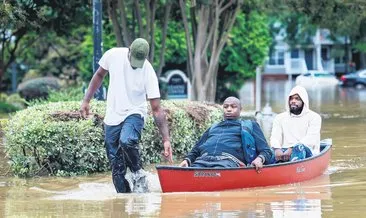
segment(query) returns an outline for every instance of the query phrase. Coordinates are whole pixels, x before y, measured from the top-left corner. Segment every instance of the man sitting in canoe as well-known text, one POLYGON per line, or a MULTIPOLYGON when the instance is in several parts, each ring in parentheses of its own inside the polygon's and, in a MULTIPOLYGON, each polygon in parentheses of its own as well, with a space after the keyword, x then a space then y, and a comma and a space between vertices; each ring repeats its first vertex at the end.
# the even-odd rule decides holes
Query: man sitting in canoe
POLYGON ((239 120, 241 105, 239 99, 233 97, 229 97, 223 102, 224 120, 218 123, 213 124, 201 137, 200 139, 186 156, 179 166, 184 167, 209 167, 218 168, 243 167, 250 165, 254 166, 258 172, 263 166, 263 164, 268 164, 272 159, 273 153, 268 145, 261 129, 257 122, 249 120, 239 120))
POLYGON ((321 118, 319 114, 309 109, 309 101, 306 89, 300 86, 295 86, 288 95, 288 102, 286 102, 286 111, 277 115, 274 119, 272 129, 270 140, 271 147, 274 149, 276 162, 287 161, 293 161, 303 159, 319 153, 320 151, 320 140, 321 118))

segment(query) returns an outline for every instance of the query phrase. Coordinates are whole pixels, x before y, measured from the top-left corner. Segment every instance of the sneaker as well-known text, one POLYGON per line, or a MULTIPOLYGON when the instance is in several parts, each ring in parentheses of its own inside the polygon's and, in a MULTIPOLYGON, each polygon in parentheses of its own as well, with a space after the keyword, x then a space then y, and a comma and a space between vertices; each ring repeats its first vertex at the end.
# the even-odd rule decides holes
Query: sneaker
POLYGON ((136 193, 144 193, 149 192, 148 183, 146 173, 143 169, 140 169, 132 174, 133 188, 133 192, 136 193))

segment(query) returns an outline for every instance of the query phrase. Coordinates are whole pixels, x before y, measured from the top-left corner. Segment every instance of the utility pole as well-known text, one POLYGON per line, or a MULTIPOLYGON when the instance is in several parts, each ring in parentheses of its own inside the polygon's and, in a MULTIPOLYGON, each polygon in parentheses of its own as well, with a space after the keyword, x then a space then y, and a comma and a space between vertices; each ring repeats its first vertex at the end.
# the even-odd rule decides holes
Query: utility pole
POLYGON ((17 66, 16 62, 13 62, 12 67, 12 80, 11 78, 12 84, 12 93, 15 93, 17 89, 17 66))
POLYGON ((347 74, 349 70, 348 69, 349 63, 349 59, 348 52, 349 54, 348 49, 348 38, 349 37, 345 36, 345 55, 344 57, 345 61, 344 59, 345 65, 345 74, 347 74))
POLYGON ((256 69, 256 73, 255 88, 255 108, 256 112, 261 111, 261 93, 262 81, 261 68, 259 65, 256 69))
MULTIPOLYGON (((102 56, 102 5, 101 0, 93 0, 93 45, 94 43, 93 50, 93 72, 95 73, 99 66, 98 62, 102 56)), ((105 98, 105 93, 103 85, 100 86, 102 87, 99 87, 94 95, 94 98, 98 100, 104 100, 105 98)))

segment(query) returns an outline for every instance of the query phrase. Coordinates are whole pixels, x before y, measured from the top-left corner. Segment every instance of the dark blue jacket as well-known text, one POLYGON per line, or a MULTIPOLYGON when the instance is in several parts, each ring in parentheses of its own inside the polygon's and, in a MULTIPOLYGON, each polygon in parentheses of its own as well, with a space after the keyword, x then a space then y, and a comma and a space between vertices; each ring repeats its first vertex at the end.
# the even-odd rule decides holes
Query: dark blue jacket
MULTIPOLYGON (((204 154, 215 156, 219 156, 222 155, 222 152, 227 153, 232 155, 245 164, 250 164, 245 161, 241 135, 241 124, 240 120, 225 120, 215 124, 215 128, 208 128, 202 136, 192 149, 187 155, 185 159, 188 159, 190 163, 193 163, 196 159, 204 154)), ((261 129, 257 122, 253 121, 253 125, 252 134, 254 138, 257 156, 262 155, 265 159, 264 165, 270 163, 273 153, 268 145, 261 129)))

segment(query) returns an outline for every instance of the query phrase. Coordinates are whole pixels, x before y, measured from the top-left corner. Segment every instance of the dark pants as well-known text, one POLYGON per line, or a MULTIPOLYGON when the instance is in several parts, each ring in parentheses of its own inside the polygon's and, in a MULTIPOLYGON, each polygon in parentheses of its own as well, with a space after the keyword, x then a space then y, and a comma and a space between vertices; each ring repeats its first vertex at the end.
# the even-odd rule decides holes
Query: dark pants
POLYGON ((118 193, 132 192, 128 182, 125 178, 127 167, 133 172, 139 171, 142 167, 140 156, 138 143, 141 138, 141 134, 144 123, 143 118, 138 114, 132 114, 125 119, 121 124, 113 126, 105 125, 105 141, 106 151, 110 164, 112 171, 112 177, 115 188, 118 193))

